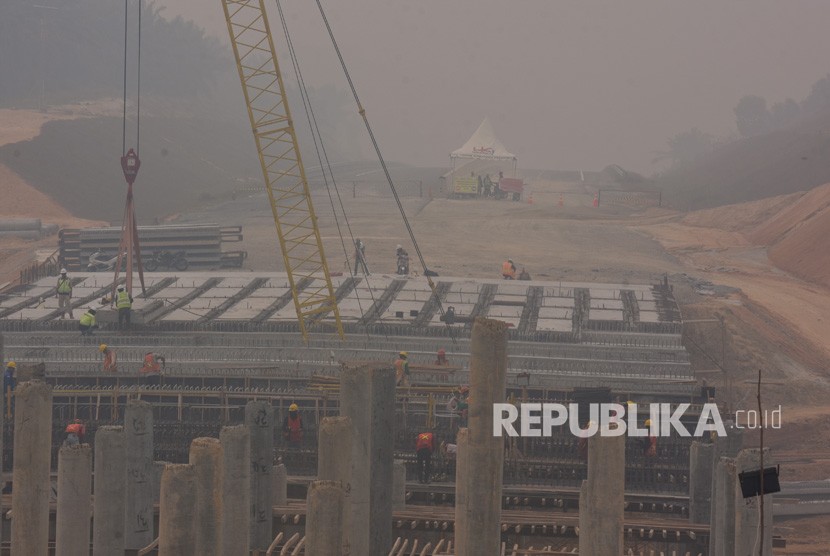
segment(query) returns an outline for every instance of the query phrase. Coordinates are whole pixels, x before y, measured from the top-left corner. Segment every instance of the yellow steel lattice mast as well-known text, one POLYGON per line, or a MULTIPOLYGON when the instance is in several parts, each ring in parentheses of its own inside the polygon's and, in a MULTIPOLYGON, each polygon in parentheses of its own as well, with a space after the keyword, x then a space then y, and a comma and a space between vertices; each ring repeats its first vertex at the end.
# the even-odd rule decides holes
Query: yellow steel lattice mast
POLYGON ((223 7, 245 98, 287 274, 293 297, 301 333, 306 339, 309 320, 331 312, 334 316, 338 333, 342 338, 343 330, 306 177, 289 108, 263 0, 222 0, 223 7), (299 292, 296 286, 304 278, 312 279, 309 285, 299 292))

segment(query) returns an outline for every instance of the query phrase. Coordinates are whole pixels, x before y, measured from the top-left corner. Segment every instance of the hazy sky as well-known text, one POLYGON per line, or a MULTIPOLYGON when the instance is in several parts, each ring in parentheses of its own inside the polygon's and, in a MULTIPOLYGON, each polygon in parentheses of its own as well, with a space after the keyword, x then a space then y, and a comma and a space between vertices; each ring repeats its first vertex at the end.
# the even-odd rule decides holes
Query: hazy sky
MULTIPOLYGON (((656 169, 650 162, 669 136, 693 126, 722 137, 735 131, 733 108, 743 94, 759 94, 770 104, 788 97, 801 100, 814 82, 830 72, 829 2, 825 0, 353 0, 335 2, 324 0, 323 4, 384 153, 387 159, 429 166, 446 166, 448 153, 462 145, 484 117, 489 115, 501 140, 525 168, 598 169, 612 162, 648 174, 656 169)), ((332 83, 343 90, 347 88, 313 0, 282 0, 307 83, 318 85, 332 83)), ((219 0, 159 0, 168 16, 182 14, 224 38, 226 32, 219 0)), ((275 7, 271 15, 273 31, 280 29, 275 7)), ((288 68, 286 55, 280 61, 288 68)))

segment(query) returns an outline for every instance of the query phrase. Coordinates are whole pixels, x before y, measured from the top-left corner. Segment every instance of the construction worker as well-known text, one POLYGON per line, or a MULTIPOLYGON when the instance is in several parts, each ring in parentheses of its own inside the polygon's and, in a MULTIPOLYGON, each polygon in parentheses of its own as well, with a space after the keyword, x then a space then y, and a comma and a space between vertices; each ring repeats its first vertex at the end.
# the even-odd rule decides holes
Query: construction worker
POLYGON ((404 351, 400 351, 398 359, 394 362, 396 373, 396 386, 409 386, 410 384, 409 377, 410 373, 408 361, 408 353, 404 351))
POLYGON ((100 344, 99 351, 104 357, 102 370, 106 373, 113 373, 117 372, 117 357, 115 351, 107 346, 106 344, 100 344))
POLYGON ((449 361, 447 360, 446 353, 445 349, 441 348, 437 352, 437 358, 434 364, 440 366, 449 366, 449 361))
POLYGON ((297 404, 293 403, 289 407, 288 415, 284 418, 282 428, 283 436, 286 441, 288 446, 292 448, 300 448, 303 436, 303 425, 301 416, 297 404))
POLYGON ((85 434, 85 427, 80 419, 76 419, 66 427, 65 432, 68 433, 63 445, 70 446, 75 446, 80 444, 83 442, 85 434))
MULTIPOLYGON (((13 392, 16 387, 16 383, 17 381, 15 376, 16 364, 14 361, 10 361, 7 365, 3 378, 3 394, 5 407, 9 408, 10 407, 13 413, 14 405, 13 392)), ((7 412, 7 414, 11 412, 7 412)))
POLYGON ((516 273, 516 267, 511 259, 507 259, 502 266, 502 273, 503 279, 510 280, 515 279, 516 273))
POLYGON ((396 256, 397 260, 396 265, 396 273, 399 275, 409 275, 409 257, 408 253, 399 243, 396 248, 396 256))
POLYGON ((71 307, 72 289, 71 281, 67 275, 67 270, 62 268, 58 279, 56 288, 57 292, 56 295, 58 298, 61 314, 60 319, 64 319, 66 313, 69 312, 69 318, 74 318, 73 312, 71 307))
POLYGON ((642 439, 643 453, 646 463, 650 464, 657 458, 657 437, 652 434, 651 428, 652 422, 650 418, 645 421, 645 427, 649 429, 648 436, 642 439))
POLYGON ((79 329, 82 336, 91 335, 93 334, 93 330, 98 327, 96 323, 96 309, 90 308, 79 318, 79 329))
POLYGON ((358 238, 359 239, 355 239, 355 264, 354 268, 353 275, 357 275, 360 268, 362 268, 364 274, 368 276, 370 273, 366 262, 365 253, 365 249, 366 247, 364 242, 358 238))
POLYGON ((416 445, 417 465, 419 481, 422 484, 429 484, 432 472, 431 460, 434 449, 434 436, 432 432, 423 432, 418 435, 416 445))
POLYGON ((125 321, 128 328, 131 323, 131 308, 133 300, 132 296, 128 292, 127 293, 122 285, 117 288, 116 301, 116 307, 118 311, 118 324, 120 329, 125 321))
POLYGON ((145 383, 148 385, 159 385, 161 375, 166 363, 166 360, 164 356, 151 352, 147 352, 144 357, 144 362, 140 372, 146 379, 145 383))

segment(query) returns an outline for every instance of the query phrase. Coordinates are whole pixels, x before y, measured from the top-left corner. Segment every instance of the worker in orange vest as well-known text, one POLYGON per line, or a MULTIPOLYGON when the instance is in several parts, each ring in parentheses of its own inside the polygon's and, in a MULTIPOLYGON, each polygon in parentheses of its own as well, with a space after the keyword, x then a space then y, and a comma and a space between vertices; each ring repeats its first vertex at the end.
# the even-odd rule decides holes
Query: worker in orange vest
POLYGON ((394 362, 396 373, 396 386, 404 386, 408 387, 410 385, 409 378, 410 373, 408 361, 408 353, 404 351, 400 351, 398 359, 394 362))
POLYGON ((502 273, 503 279, 511 280, 515 279, 516 271, 516 267, 511 259, 509 259, 503 263, 502 268, 502 273))
POLYGON ((117 372, 117 357, 115 351, 105 344, 100 344, 99 348, 99 352, 104 356, 104 359, 102 368, 104 372, 111 373, 117 372))
POLYGON ((151 385, 160 385, 160 380, 161 372, 164 368, 166 363, 165 357, 151 352, 145 353, 143 366, 140 370, 141 375, 147 377, 146 384, 151 385))
POLYGON ((431 459, 434 448, 434 436, 432 432, 423 432, 418 435, 416 445, 417 465, 419 482, 423 484, 429 484, 432 471, 431 459))
POLYGON ((66 427, 65 432, 68 433, 63 445, 72 446, 76 446, 83 442, 85 434, 85 427, 80 419, 76 419, 66 427))
POLYGON ((289 413, 284 419, 282 428, 284 438, 287 442, 289 447, 295 448, 299 448, 302 442, 303 434, 303 428, 302 419, 299 413, 297 404, 293 403, 289 407, 289 413))

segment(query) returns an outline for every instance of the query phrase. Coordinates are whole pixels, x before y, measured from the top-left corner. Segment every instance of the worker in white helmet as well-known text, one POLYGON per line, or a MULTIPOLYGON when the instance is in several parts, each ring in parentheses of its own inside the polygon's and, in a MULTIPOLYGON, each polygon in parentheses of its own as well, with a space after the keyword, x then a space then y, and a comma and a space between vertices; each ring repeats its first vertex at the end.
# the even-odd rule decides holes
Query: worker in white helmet
POLYGON ((65 268, 62 268, 57 283, 56 290, 56 294, 59 303, 60 315, 60 319, 64 319, 67 312, 68 312, 70 320, 74 318, 71 305, 72 291, 72 285, 65 268))

